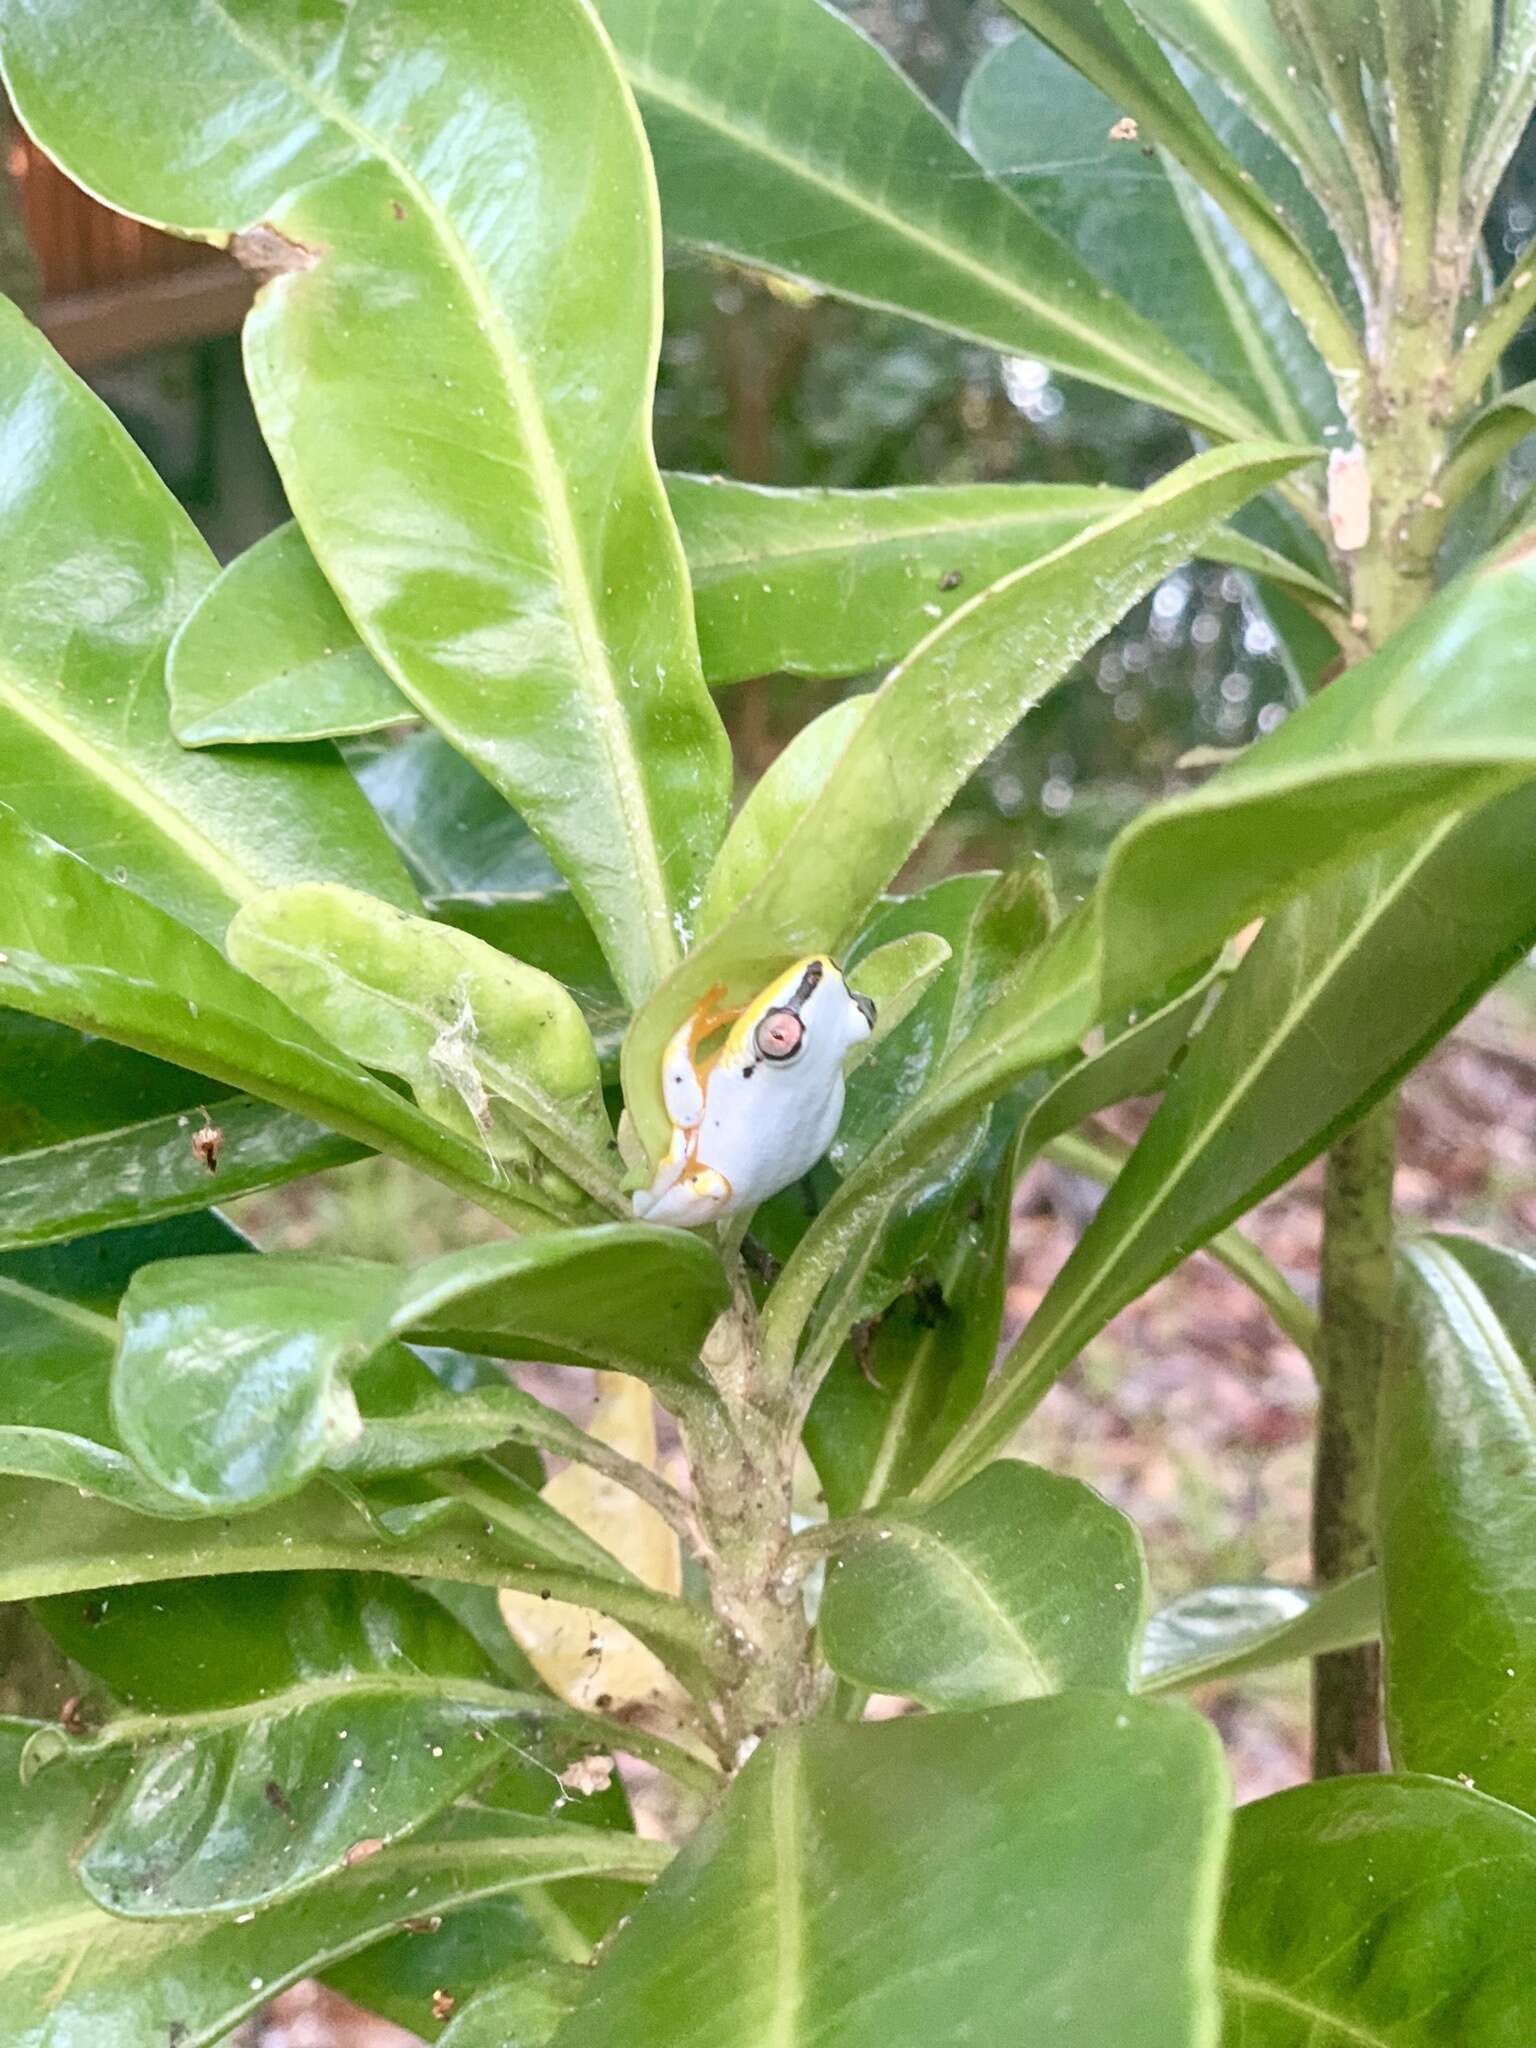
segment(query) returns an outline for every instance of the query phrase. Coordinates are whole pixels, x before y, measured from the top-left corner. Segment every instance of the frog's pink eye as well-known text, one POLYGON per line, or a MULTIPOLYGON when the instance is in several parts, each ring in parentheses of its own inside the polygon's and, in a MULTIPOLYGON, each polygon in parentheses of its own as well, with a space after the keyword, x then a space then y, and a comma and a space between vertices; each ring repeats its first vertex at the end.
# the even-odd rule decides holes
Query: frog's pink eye
POLYGON ((776 1008, 768 1012, 757 1025, 754 1034, 754 1044, 759 1055, 768 1060, 781 1061, 789 1059, 800 1049, 804 1036, 804 1026, 799 1016, 790 1008, 776 1008))

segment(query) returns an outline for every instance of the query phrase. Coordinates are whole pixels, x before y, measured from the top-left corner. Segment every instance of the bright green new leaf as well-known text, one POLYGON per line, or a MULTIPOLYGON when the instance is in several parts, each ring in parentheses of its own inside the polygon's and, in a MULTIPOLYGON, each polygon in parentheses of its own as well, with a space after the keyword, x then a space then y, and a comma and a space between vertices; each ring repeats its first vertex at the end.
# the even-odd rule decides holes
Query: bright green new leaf
POLYGON ((166 680, 175 735, 183 746, 311 739, 371 732, 417 715, 367 650, 319 569, 299 527, 289 522, 263 538, 226 567, 179 627, 168 654, 166 680))
POLYGON ((214 240, 252 229, 246 253, 271 273, 244 335, 248 381, 290 501, 328 581, 390 677, 523 813, 573 884, 628 995, 637 999, 669 970, 729 803, 729 749, 700 677, 684 562, 650 450, 648 416, 660 333, 659 234, 654 186, 637 116, 600 30, 583 0, 472 0, 446 10, 427 0, 379 0, 362 34, 351 17, 234 0, 211 11, 196 0, 137 0, 106 17, 86 0, 40 12, 17 0, 1 13, 6 83, 23 120, 76 178, 126 213, 214 240), (146 152, 144 134, 177 134, 180 147, 146 152))
POLYGON ((1019 1462, 1003 1459, 935 1508, 914 1508, 895 1500, 866 1520, 853 1523, 830 1563, 819 1616, 821 1648, 839 1676, 867 1690, 908 1696, 933 1709, 963 1710, 999 1705, 1082 1687, 1129 1690, 1145 1597, 1145 1568, 1135 1526, 1081 1482, 1019 1462))
POLYGON ((640 104, 656 159, 667 233, 843 297, 903 313, 1009 353, 1038 357, 1080 378, 1159 404, 1230 439, 1264 427, 1151 323, 1114 295, 973 160, 943 119, 874 43, 819 0, 757 0, 750 10, 724 9, 701 0, 601 0, 601 11, 640 104))
MULTIPOLYGON (((655 1381, 684 1401, 704 1398, 694 1360, 709 1328, 730 1299, 725 1275, 709 1245, 684 1233, 619 1224, 465 1249, 410 1270, 359 1260, 276 1254, 257 1260, 169 1260, 136 1272, 121 1306, 122 1341, 113 1376, 113 1410, 124 1443, 162 1489, 206 1511, 248 1508, 293 1492, 321 1466, 355 1466, 364 1424, 351 1381, 401 1336, 502 1356, 595 1365, 655 1381)), ((363 1468, 379 1470, 376 1446, 363 1468)))
POLYGON ((52 1774, 17 1793, 16 1765, 33 1726, 16 1720, 0 1725, 0 1763, 12 1787, 0 1811, 0 1910, 7 1936, 0 1948, 0 2043, 5 2048, 140 2048, 174 2039, 178 2048, 210 2048, 284 1987, 392 1933, 402 1920, 564 1877, 591 1874, 647 1880, 666 1862, 664 1849, 614 1831, 478 1811, 447 1817, 435 1830, 362 1861, 321 1889, 283 1903, 250 1921, 125 1925, 86 1897, 73 1863, 103 1795, 117 1788, 123 1765, 113 1757, 61 1779, 52 1774))
POLYGON ((504 1984, 485 1991, 453 2019, 441 2038, 451 2048, 507 2048, 510 2042, 520 2048, 544 2048, 553 2038, 560 2024, 576 2004, 585 1983, 585 1973, 570 1964, 541 1966, 521 1973, 504 1984))
POLYGON ((780 2048, 780 2044, 838 2043, 838 2048, 929 2048, 937 2041, 1051 2040, 1054 2048, 1165 2048, 1210 2040, 1216 2010, 1210 1945, 1226 1798, 1217 1741, 1196 1716, 1155 1704, 1080 1692, 993 1710, 857 1726, 822 1720, 773 1732, 663 1880, 644 1898, 590 1976, 587 1996, 555 2038, 561 2048, 780 2048))
POLYGON ((1498 1798, 1536 1813, 1536 1589, 1531 1566, 1536 1524, 1536 1259, 1469 1239, 1436 1236, 1406 1245, 1400 1263, 1396 1346, 1383 1399, 1378 1515, 1390 1742, 1398 1766, 1468 1780, 1498 1798))
POLYGON ((1476 1792, 1429 1778, 1357 1777, 1305 1785, 1241 1807, 1235 1817, 1218 1952, 1226 2048, 1512 2048, 1526 2048, 1536 2029, 1536 1983, 1530 1968, 1530 1929, 1536 1910, 1536 1822, 1476 1792))
POLYGON ((128 1751, 134 1766, 78 1866, 85 1891, 107 1910, 141 1920, 232 1913, 268 1906, 354 1863, 420 1826, 494 1771, 509 1749, 541 1773, 544 1795, 535 1818, 555 1818, 566 1802, 558 1774, 582 1755, 623 1737, 545 1697, 507 1691, 472 1638, 427 1594, 402 1582, 362 1573, 246 1577, 234 1602, 220 1585, 165 1585, 119 1591, 100 1620, 85 1622, 74 1598, 44 1603, 40 1616, 62 1644, 136 1711, 115 1714, 81 1741, 56 1730, 34 1737, 23 1763, 31 1772, 51 1766, 56 1776, 103 1751, 128 1751))
POLYGON ((1154 1694, 1235 1678, 1244 1674, 1374 1641, 1380 1634, 1380 1584, 1372 1568, 1322 1590, 1265 1582, 1210 1586, 1182 1595, 1149 1617, 1142 1641, 1137 1691, 1154 1694))
POLYGON ((404 872, 331 748, 235 761, 187 755, 169 728, 162 672, 169 635, 214 573, 206 545, 121 426, 15 307, 0 304, 0 527, 8 566, 0 591, 0 800, 95 867, 217 941, 234 907, 267 886, 309 877, 337 877, 405 906, 416 900, 404 872))
POLYGON ((350 1058, 406 1079, 422 1108, 445 1127, 484 1147, 490 1179, 504 1169, 530 1202, 552 1209, 580 1208, 583 1195, 613 1210, 621 1209, 612 1169, 614 1149, 592 1037, 575 1001, 560 983, 463 931, 401 913, 353 890, 319 884, 271 892, 245 907, 231 924, 227 942, 231 960, 350 1058))
POLYGON ((1138 595, 1190 553, 1210 527, 1301 459, 1291 452, 1260 446, 1210 452, 1193 459, 1073 542, 1001 580, 936 628, 881 686, 795 834, 752 892, 639 1012, 624 1051, 625 1093, 641 1137, 653 1157, 661 1155, 669 1129, 660 1091, 662 1051, 676 1025, 715 983, 736 999, 750 996, 797 956, 819 950, 839 951, 854 937, 877 898, 970 772, 1138 595))
POLYGON ((402 1156, 522 1227, 538 1226, 549 1214, 496 1183, 483 1147, 457 1136, 329 1045, 258 984, 236 971, 214 946, 134 892, 114 884, 0 805, 0 864, 9 884, 0 894, 0 1002, 45 1019, 103 1037, 199 1072, 326 1124, 362 1145, 402 1156))
POLYGON ((825 789, 839 758, 875 703, 874 693, 849 697, 820 714, 790 740, 755 783, 734 818, 709 877, 699 909, 699 932, 706 939, 737 911, 778 858, 806 826, 807 817, 825 789))
POLYGON ((1536 937, 1535 791, 1523 790, 1425 833, 1411 851, 1377 855, 1269 920, 1170 1084, 1156 1116, 979 1406, 923 1483, 930 1498, 977 1470, 1003 1445, 1057 1377, 1118 1310, 1327 1145, 1454 1023, 1536 937))

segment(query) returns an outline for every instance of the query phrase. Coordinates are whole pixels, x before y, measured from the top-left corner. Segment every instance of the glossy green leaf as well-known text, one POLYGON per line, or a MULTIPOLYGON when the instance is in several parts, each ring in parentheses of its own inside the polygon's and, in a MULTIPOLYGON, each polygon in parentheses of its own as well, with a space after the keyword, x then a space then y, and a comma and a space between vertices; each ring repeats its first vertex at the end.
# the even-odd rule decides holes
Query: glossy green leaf
POLYGON ((224 1587, 192 1585, 123 1589, 99 1624, 83 1622, 76 1600, 47 1603, 43 1616, 75 1655, 141 1711, 112 1717, 82 1740, 52 1730, 32 1739, 23 1765, 60 1774, 101 1751, 129 1751, 133 1769, 78 1865, 84 1890, 110 1912, 151 1919, 231 1913, 269 1905, 326 1877, 419 1827, 496 1769, 499 1756, 524 1754, 544 1785, 540 1818, 556 1818, 568 1803, 558 1772, 617 1736, 546 1697, 507 1692, 470 1636, 428 1595, 399 1581, 358 1574, 247 1577, 233 1603, 224 1587))
POLYGON ((424 894, 431 898, 468 892, 541 892, 559 884, 558 872, 524 820, 476 769, 428 726, 391 741, 355 739, 344 750, 354 773, 424 894))
POLYGON ((1137 124, 1142 143, 1160 145, 1213 198, 1288 297, 1320 353, 1339 372, 1361 366, 1361 345, 1319 266, 1287 216, 1295 210, 1277 205, 1243 159, 1229 148, 1172 67, 1156 39, 1126 0, 1096 0, 1087 8, 1072 0, 1007 0, 1012 11, 1137 124))
POLYGON ((1144 812, 1115 843, 1097 898, 1110 1000, 1128 1002, 1213 950, 1220 940, 1329 870, 1351 864, 1378 846, 1536 775, 1536 603, 1536 549, 1518 541, 1447 588, 1373 657, 1349 670, 1268 736, 1189 794, 1144 812))
POLYGON ((710 1246, 686 1234, 630 1224, 468 1248, 410 1270, 364 1261, 275 1254, 259 1260, 168 1260, 135 1273, 121 1306, 122 1339, 112 1382, 117 1425, 137 1462, 166 1491, 207 1511, 249 1507, 291 1493, 322 1465, 346 1465, 364 1430, 352 1379, 401 1335, 521 1359, 547 1358, 629 1372, 698 1401, 706 1392, 695 1358, 711 1325, 730 1299, 725 1275, 710 1246))
POLYGON ((1530 1926, 1536 1910, 1536 1822, 1473 1791, 1427 1778, 1357 1777, 1302 1786, 1241 1807, 1235 1817, 1218 1953, 1227 2048, 1444 2048, 1463 2043, 1483 2048, 1524 2048, 1536 2026, 1536 1984, 1530 1968, 1530 1926))
POLYGON ((557 981, 456 929, 407 915, 357 892, 319 883, 267 894, 245 907, 231 923, 227 942, 231 960, 351 1058, 406 1079, 423 1110, 448 1129, 484 1146, 491 1177, 506 1168, 529 1203, 551 1209, 580 1208, 582 1193, 613 1210, 621 1207, 611 1167, 615 1151, 591 1035, 574 1000, 557 981))
POLYGON ((396 1153, 519 1224, 542 1216, 494 1181, 483 1149, 455 1135, 315 1035, 282 1004, 230 965, 216 948, 130 890, 113 884, 0 805, 0 861, 10 886, 0 894, 0 1002, 34 1015, 109 1039, 197 1071, 331 1127, 364 1146, 396 1153))
MULTIPOLYGON (((490 2001, 517 1988, 534 1995, 540 1987, 552 2000, 567 1986, 567 2010, 582 1982, 589 1945, 563 1902, 575 1893, 582 1897, 618 1895, 621 1913, 634 1903, 633 1887, 586 1879, 507 1895, 440 1916, 434 1915, 326 1971, 324 1982, 355 2003, 430 2043, 441 2040, 445 2031, 433 2013, 440 1992, 447 1991, 456 2003, 449 2026, 465 2020, 468 2040, 475 2040, 468 2022, 496 2009, 490 2001)), ((491 2048, 505 2048, 519 2039, 513 2032, 492 2039, 491 2048)))
POLYGON ((615 1062, 629 1012, 618 991, 595 938, 572 893, 561 885, 545 891, 505 892, 486 891, 432 898, 433 916, 477 938, 561 983, 578 1002, 605 1070, 615 1062))
POLYGON ((1209 1586, 1182 1595, 1149 1616, 1142 1642, 1137 1691, 1159 1693, 1232 1678, 1302 1658, 1309 1658, 1376 1640, 1380 1632, 1380 1585, 1374 1568, 1325 1589, 1262 1582, 1209 1586))
POLYGON ((659 233, 654 188, 638 120, 595 19, 579 0, 508 12, 493 0, 442 10, 427 0, 394 0, 373 10, 366 39, 340 14, 323 27, 302 8, 145 1, 106 20, 85 2, 65 10, 10 6, 4 19, 6 83, 23 120, 80 181, 132 215, 218 239, 261 223, 254 250, 275 272, 245 328, 247 377, 290 502, 330 584, 391 678, 522 812, 572 882, 628 995, 641 996, 678 958, 679 932, 722 830, 729 794, 729 748, 700 676, 684 563, 649 445, 648 416, 660 328, 659 233), (145 121, 183 146, 146 153, 145 121), (233 105, 251 120, 209 116, 233 105))
POLYGON ((115 1225, 182 1213, 358 1158, 363 1149, 284 1109, 226 1093, 228 1086, 13 1010, 0 1010, 0 1250, 65 1240, 115 1225), (192 1143, 205 1124, 205 1111, 219 1135, 214 1169, 192 1143))
POLYGON ((166 678, 175 735, 183 746, 314 739, 370 732, 415 717, 415 711, 367 651, 319 569, 299 528, 290 522, 265 537, 226 567, 183 621, 169 649, 166 678))
POLYGON ((710 875, 699 908, 699 932, 705 938, 718 929, 740 906, 805 825, 806 818, 825 789, 837 761, 875 703, 874 694, 852 696, 830 707, 803 727, 777 755, 751 789, 732 822, 710 875))
POLYGON ((6 1365, 0 1380, 0 1471, 23 1478, 49 1480, 146 1515, 179 1516, 189 1513, 185 1504, 153 1484, 134 1462, 120 1439, 110 1412, 109 1377, 117 1340, 114 1307, 135 1269, 143 1263, 182 1254, 235 1253, 244 1241, 220 1219, 206 1213, 0 1257, 0 1346, 6 1365))
POLYGON ((931 1708, 953 1710, 995 1706, 1083 1687, 1129 1690, 1145 1595, 1145 1568, 1135 1526, 1081 1482, 1021 1462, 1001 1460, 935 1508, 913 1508, 894 1500, 866 1522, 853 1523, 829 1566, 818 1622, 823 1653, 839 1676, 865 1689, 910 1697, 931 1708))
POLYGON ((234 907, 267 886, 308 877, 337 877, 405 906, 415 899, 400 865, 331 749, 233 761, 185 754, 169 730, 162 675, 168 637, 213 574, 212 560, 194 528, 120 425, 15 307, 0 302, 0 522, 9 568, 0 597, 0 800, 17 808, 31 824, 215 941, 234 907))
MULTIPOLYGON (((778 671, 817 676, 855 675, 899 658, 983 586, 1066 543, 1130 501, 1131 495, 1108 487, 1065 484, 914 485, 877 490, 779 490, 720 478, 670 475, 666 484, 688 554, 705 675, 713 685, 778 671)), ((1209 535, 1198 546, 1201 554, 1292 589, 1324 609, 1338 601, 1327 585, 1272 550, 1224 527, 1209 535)))
POLYGON ((560 2048, 698 2048, 727 2041, 735 2048, 836 2042, 839 2048, 914 2048, 941 2040, 1049 2040, 1063 2048, 1163 2048, 1210 2039, 1215 2003, 1209 1947, 1226 1800, 1216 1739, 1193 1715, 1111 1696, 1075 1694, 986 1711, 855 1726, 821 1720, 770 1734, 717 1810, 639 1906, 591 1975, 586 1998, 556 2037, 560 2048))
POLYGON ((791 841, 729 921, 700 946, 638 1014, 623 1056, 626 1098, 646 1149, 659 1157, 669 1129, 660 1093, 662 1052, 678 1021, 717 982, 733 997, 754 994, 781 968, 807 951, 844 948, 907 856, 974 767, 1132 601, 1185 556, 1230 511, 1296 465, 1296 455, 1261 446, 1199 455, 1074 542, 1004 578, 944 622, 886 679, 791 841), (898 781, 890 773, 893 758, 908 764, 898 781))
POLYGON ((844 297, 900 312, 1007 352, 1038 357, 1072 374, 1163 406, 1227 437, 1254 432, 1259 423, 1159 331, 1111 293, 1001 186, 989 179, 943 120, 873 43, 817 0, 761 0, 748 13, 652 0, 602 0, 601 10, 642 110, 657 166, 667 233, 844 297))
MULTIPOLYGON (((672 474, 664 479, 690 568, 704 675, 715 686, 777 671, 818 676, 854 675, 900 657, 979 587, 1074 538, 1133 495, 1107 486, 1064 484, 917 485, 875 490, 781 490, 723 478, 672 474)), ((319 571, 298 528, 290 522, 231 564, 201 598, 172 650, 169 676, 179 735, 185 745, 232 740, 282 742, 371 730, 416 714, 369 656, 319 571), (282 618, 279 654, 289 665, 276 671, 268 637, 252 632, 252 612, 282 618), (181 707, 197 704, 196 725, 181 707)), ((470 858, 505 859, 505 847, 443 813, 465 787, 488 818, 493 792, 435 735, 421 734, 373 754, 361 779, 392 825, 408 781, 430 776, 435 802, 413 805, 412 830, 400 842, 424 889, 531 886, 525 873, 500 883, 470 858), (414 841, 424 831, 436 849, 452 838, 447 880, 414 841)), ((1201 552, 1297 594, 1314 610, 1337 611, 1338 594, 1310 570, 1242 534, 1224 528, 1208 538, 1201 552)), ((523 865, 545 881, 543 852, 528 834, 523 865)))
POLYGON ((168 1579, 224 1577, 266 1571, 380 1571, 401 1577, 490 1586, 514 1585, 610 1614, 652 1645, 680 1674, 696 1680, 707 1670, 718 1670, 723 1652, 714 1628, 703 1611, 642 1586, 530 1488, 494 1465, 483 1464, 344 1493, 322 1480, 285 1502, 233 1518, 154 1520, 60 1487, 21 1479, 0 1479, 0 1600, 26 1600, 69 1591, 98 1591, 168 1579))
POLYGON ((878 1315, 860 1343, 846 1343, 816 1391, 802 1434, 832 1516, 872 1510, 910 1490, 978 1399, 994 1364, 1001 1335, 1010 1257, 1012 1203, 1020 1157, 1014 1120, 999 1112, 984 1147, 956 1184, 946 1219, 924 1261, 906 1276, 919 1283, 900 1292, 878 1315))
MULTIPOLYGON (((122 1766, 111 1759, 62 1779, 47 1775, 20 1794, 13 1789, 0 1810, 0 1906, 7 1934, 0 1951, 3 2048, 138 2048, 174 2040, 180 2048, 209 2048, 284 1987, 393 1932, 401 1921, 570 1875, 597 1873, 646 1880, 664 1863, 667 1852, 623 1833, 505 1815, 462 1813, 345 1871, 322 1890, 285 1902, 252 1920, 125 1924, 93 1904, 81 1888, 72 1861, 103 1794, 115 1788, 122 1766)), ((12 1780, 31 1725, 9 1721, 0 1730, 0 1762, 12 1780)))
POLYGON ((975 156, 1138 310, 1162 323, 1172 338, 1278 434, 1303 442, 1339 420, 1333 380, 1286 298, 1212 200, 1167 155, 1113 132, 1123 109, 1042 42, 1025 33, 989 52, 967 82, 961 113, 961 128, 975 156), (1168 290, 1170 275, 1180 279, 1177 293, 1168 290))
POLYGON ((1528 949, 1536 930, 1536 875, 1529 856, 1536 825, 1536 791, 1522 790, 1425 833, 1409 853, 1379 854, 1270 919, 1179 1068, 1153 1121, 978 1408, 923 1483, 933 1495, 981 1468, 1082 1348, 1119 1309, 1316 1154, 1448 1031, 1483 990, 1528 949))
POLYGON ((1536 1259, 1462 1237, 1430 1237, 1406 1245, 1400 1262, 1397 1343, 1383 1398, 1378 1512, 1390 1742, 1399 1766, 1467 1780, 1497 1797, 1536 1813, 1536 1592, 1530 1564, 1536 1527, 1536 1259))

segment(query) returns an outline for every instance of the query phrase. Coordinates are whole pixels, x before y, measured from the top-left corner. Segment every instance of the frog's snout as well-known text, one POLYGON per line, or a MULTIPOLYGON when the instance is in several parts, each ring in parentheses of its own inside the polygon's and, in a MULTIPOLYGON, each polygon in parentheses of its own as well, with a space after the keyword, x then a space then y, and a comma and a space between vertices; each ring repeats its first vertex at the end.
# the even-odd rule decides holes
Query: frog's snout
POLYGON ((873 999, 865 995, 858 994, 850 990, 849 995, 855 1006, 863 1016, 872 1032, 876 1024, 877 1010, 873 999))

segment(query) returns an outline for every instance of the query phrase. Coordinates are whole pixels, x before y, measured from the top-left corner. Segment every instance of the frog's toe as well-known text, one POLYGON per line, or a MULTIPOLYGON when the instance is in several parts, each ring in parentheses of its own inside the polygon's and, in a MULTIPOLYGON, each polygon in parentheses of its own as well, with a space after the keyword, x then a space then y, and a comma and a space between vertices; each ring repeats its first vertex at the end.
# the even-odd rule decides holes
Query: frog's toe
POLYGON ((714 1220, 725 1213, 732 1196, 731 1182, 722 1174, 709 1166, 698 1166, 684 1174, 663 1191, 644 1190, 633 1197, 636 1216, 644 1220, 683 1228, 696 1227, 714 1220))

